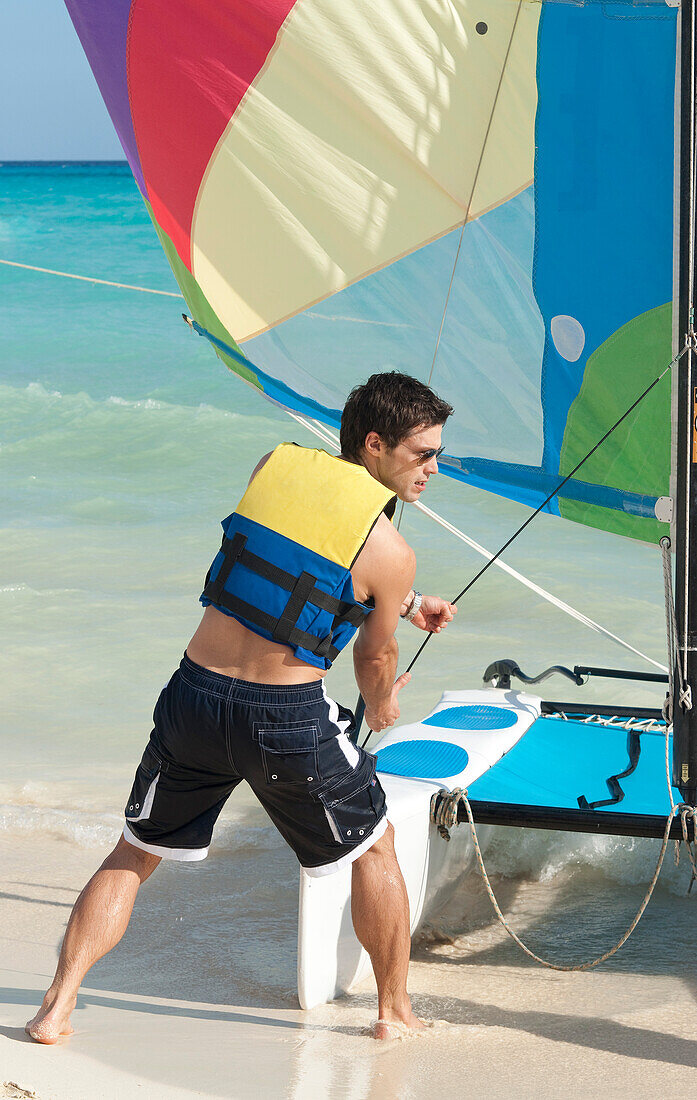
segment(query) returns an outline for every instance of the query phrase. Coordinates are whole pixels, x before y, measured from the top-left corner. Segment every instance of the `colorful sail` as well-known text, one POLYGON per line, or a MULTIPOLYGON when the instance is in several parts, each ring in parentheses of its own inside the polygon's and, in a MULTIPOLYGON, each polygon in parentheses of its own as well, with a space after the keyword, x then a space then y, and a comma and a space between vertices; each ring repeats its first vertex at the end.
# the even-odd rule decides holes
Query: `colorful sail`
MULTIPOLYGON (((672 359, 673 111, 676 53, 676 9, 662 2, 566 3, 553 0, 394 0, 389 4, 358 0, 65 0, 133 171, 197 327, 230 368, 277 403, 336 426, 349 389, 375 370, 400 369, 431 383, 457 410, 447 429, 443 473, 536 507, 541 503, 672 359)), ((546 506, 570 519, 654 542, 664 530, 655 517, 656 500, 669 492, 670 384, 668 375, 546 506)))

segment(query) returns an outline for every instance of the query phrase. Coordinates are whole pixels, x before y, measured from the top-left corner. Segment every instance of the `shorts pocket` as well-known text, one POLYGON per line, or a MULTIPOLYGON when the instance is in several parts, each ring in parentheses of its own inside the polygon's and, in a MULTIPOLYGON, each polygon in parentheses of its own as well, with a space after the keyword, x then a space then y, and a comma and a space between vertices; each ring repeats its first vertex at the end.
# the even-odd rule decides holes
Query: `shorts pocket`
POLYGON ((162 758, 151 742, 147 745, 137 770, 129 798, 125 810, 125 815, 128 821, 138 821, 147 819, 151 813, 157 786, 163 767, 162 758))
POLYGON ((257 727, 256 735, 259 743, 266 782, 270 784, 286 784, 301 785, 305 788, 319 781, 318 754, 318 727, 314 724, 306 724, 297 727, 269 728, 257 727))
POLYGON ((324 807, 326 817, 335 840, 340 844, 351 845, 361 844, 371 832, 377 823, 384 807, 384 799, 376 797, 375 791, 381 792, 375 774, 376 761, 374 756, 364 753, 364 759, 355 770, 319 792, 319 798, 324 807))

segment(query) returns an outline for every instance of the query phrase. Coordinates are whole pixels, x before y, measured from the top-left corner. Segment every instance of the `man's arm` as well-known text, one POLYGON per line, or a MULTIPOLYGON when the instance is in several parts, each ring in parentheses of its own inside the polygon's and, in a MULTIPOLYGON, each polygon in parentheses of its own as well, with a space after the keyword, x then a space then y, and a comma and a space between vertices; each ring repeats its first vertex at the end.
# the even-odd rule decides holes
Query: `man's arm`
POLYGON ((395 682, 398 654, 398 647, 394 636, 402 606, 415 576, 415 554, 399 535, 397 539, 376 539, 379 545, 371 548, 372 565, 380 579, 370 587, 376 607, 367 618, 360 629, 353 651, 356 680, 366 705, 365 718, 370 729, 378 731, 393 725, 399 716, 398 692, 410 680, 410 674, 403 675, 395 682))

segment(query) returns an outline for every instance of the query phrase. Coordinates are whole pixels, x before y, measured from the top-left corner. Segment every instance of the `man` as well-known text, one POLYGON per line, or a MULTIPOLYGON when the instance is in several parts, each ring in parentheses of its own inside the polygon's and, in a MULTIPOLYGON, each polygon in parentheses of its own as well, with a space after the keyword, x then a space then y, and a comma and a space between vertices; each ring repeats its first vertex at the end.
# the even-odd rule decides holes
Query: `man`
POLYGON ((258 464, 237 510, 223 522, 224 542, 210 569, 201 599, 206 611, 179 667, 157 701, 152 732, 127 802, 124 835, 79 896, 67 927, 54 980, 27 1031, 37 1041, 49 1044, 72 1031, 69 1020, 85 972, 123 937, 139 887, 163 859, 194 860, 205 858, 217 816, 233 788, 245 778, 309 874, 322 875, 352 865, 352 915, 357 936, 371 957, 378 988, 377 1038, 388 1037, 390 1025, 421 1027, 411 1008, 406 985, 410 946, 408 900, 385 811, 385 796, 375 775, 375 758, 352 743, 346 733, 354 717, 327 697, 322 681, 333 660, 358 628, 353 652, 356 681, 364 699, 366 726, 380 732, 399 718, 398 693, 410 679, 406 673, 395 680, 398 650, 394 635, 400 615, 425 631, 439 631, 452 619, 456 608, 438 597, 424 597, 414 590, 415 555, 390 521, 397 500, 417 501, 437 467, 442 427, 453 409, 417 380, 396 372, 374 375, 350 394, 341 420, 341 457, 284 443, 258 464))

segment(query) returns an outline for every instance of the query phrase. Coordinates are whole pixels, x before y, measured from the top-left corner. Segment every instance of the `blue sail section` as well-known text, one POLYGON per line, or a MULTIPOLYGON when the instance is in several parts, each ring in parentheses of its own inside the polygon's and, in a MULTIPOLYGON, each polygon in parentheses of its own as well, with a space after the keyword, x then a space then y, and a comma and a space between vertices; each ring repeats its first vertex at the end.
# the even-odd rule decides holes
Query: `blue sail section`
MULTIPOLYGON (((588 4, 581 13, 569 4, 543 4, 539 34, 535 185, 536 237, 533 285, 546 330, 541 383, 544 423, 543 471, 557 473, 570 408, 579 393, 589 356, 630 319, 672 299, 673 134, 676 10, 651 4, 588 4), (566 323, 552 324, 558 316, 566 323)), ((599 408, 597 439, 603 434, 599 408)))
POLYGON ((545 511, 559 514, 558 497, 612 509, 641 518, 655 518, 656 496, 626 492, 610 486, 595 484, 572 478, 556 493, 561 480, 560 473, 550 474, 539 468, 474 458, 456 458, 444 454, 438 464, 442 473, 536 508, 552 497, 545 506, 545 511))

